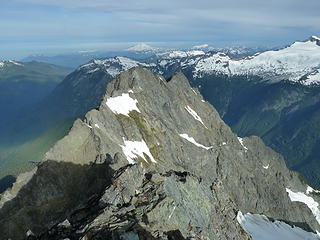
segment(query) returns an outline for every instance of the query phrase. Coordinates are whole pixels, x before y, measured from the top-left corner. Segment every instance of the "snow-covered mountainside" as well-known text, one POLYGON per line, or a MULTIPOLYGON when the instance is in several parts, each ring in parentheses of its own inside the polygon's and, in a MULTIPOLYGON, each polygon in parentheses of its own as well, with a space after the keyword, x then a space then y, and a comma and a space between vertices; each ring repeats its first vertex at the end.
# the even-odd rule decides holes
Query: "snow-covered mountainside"
POLYGON ((155 66, 155 64, 148 64, 124 57, 115 57, 113 58, 109 58, 102 60, 93 60, 87 64, 80 66, 81 67, 77 70, 88 70, 87 73, 93 73, 100 70, 103 70, 113 77, 124 71, 126 71, 133 67, 139 66, 150 67, 155 66))
POLYGON ((205 54, 205 52, 201 50, 193 50, 189 51, 175 51, 167 52, 158 54, 156 55, 162 59, 167 59, 184 58, 198 56, 206 55, 205 54))
POLYGON ((127 51, 143 52, 144 51, 156 51, 159 49, 154 47, 153 47, 145 43, 140 43, 127 49, 127 51))
POLYGON ((283 80, 288 80, 301 83, 305 85, 317 84, 320 83, 319 73, 320 69, 320 39, 314 36, 305 41, 296 42, 285 48, 278 50, 264 52, 240 59, 233 58, 226 54, 221 52, 215 53, 206 53, 202 51, 182 52, 174 52, 163 54, 157 54, 160 58, 158 64, 165 69, 169 68, 173 65, 178 64, 183 68, 192 68, 194 78, 200 78, 209 74, 224 74, 229 76, 240 75, 244 76, 253 75, 259 76, 266 80, 273 82, 283 80))
MULTIPOLYGON (((198 61, 195 65, 194 76, 199 77, 205 74, 216 73, 220 73, 230 75, 257 75, 266 79, 300 81, 304 75, 312 73, 316 70, 320 69, 320 42, 317 37, 312 37, 306 41, 294 43, 288 47, 275 51, 268 51, 238 60, 233 59, 226 55, 222 54, 214 54, 198 61)), ((320 79, 311 78, 313 79, 309 81, 303 81, 302 83, 307 85, 320 82, 320 79)))
POLYGON ((208 52, 197 49, 182 51, 173 51, 158 53, 147 62, 138 61, 123 57, 108 58, 104 60, 94 60, 89 63, 82 66, 81 68, 88 68, 88 73, 96 71, 101 68, 108 72, 110 75, 114 76, 134 66, 141 66, 151 68, 158 73, 162 74, 166 73, 169 69, 187 69, 191 71, 194 79, 202 78, 203 76, 215 74, 221 74, 229 76, 258 76, 267 81, 271 82, 275 82, 283 80, 287 80, 300 83, 304 85, 320 84, 320 39, 312 35, 307 41, 296 42, 285 48, 278 50, 267 51, 239 59, 231 57, 232 54, 228 55, 222 52, 208 52))
POLYGON ((273 221, 267 218, 266 216, 257 214, 243 214, 239 211, 237 216, 237 220, 246 232, 250 234, 252 240, 286 240, 284 239, 297 240, 305 239, 312 240, 319 240, 320 238, 318 234, 307 232, 302 229, 298 227, 293 226, 293 227, 281 221, 273 221))
POLYGON ((0 61, 0 68, 4 68, 3 67, 12 65, 23 66, 23 64, 16 61, 10 60, 8 61, 0 61))

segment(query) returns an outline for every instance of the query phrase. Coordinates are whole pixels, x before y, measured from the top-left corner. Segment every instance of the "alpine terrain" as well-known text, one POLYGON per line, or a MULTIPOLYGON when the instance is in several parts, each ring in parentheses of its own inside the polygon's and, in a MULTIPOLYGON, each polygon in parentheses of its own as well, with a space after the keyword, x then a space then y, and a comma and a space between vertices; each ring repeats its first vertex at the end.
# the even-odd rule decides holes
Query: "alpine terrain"
MULTIPOLYGON (((296 173, 288 170, 281 156, 269 148, 257 137, 241 138, 234 134, 211 105, 205 101, 198 90, 191 88, 187 79, 182 72, 177 72, 170 78, 166 80, 163 76, 155 74, 141 66, 134 67, 130 66, 130 70, 121 73, 105 87, 100 86, 98 90, 103 92, 97 108, 89 111, 82 119, 77 119, 66 136, 60 140, 46 153, 44 158, 32 171, 20 175, 12 188, 1 195, 0 206, 0 236, 5 239, 175 239, 319 239, 320 224, 319 199, 318 191, 302 183, 296 173)), ((81 67, 87 69, 96 66, 104 61, 81 67)), ((103 74, 104 69, 97 69, 92 74, 103 74)), ((78 81, 87 81, 82 73, 78 81)))
POLYGON ((157 53, 155 57, 142 61, 119 57, 93 61, 80 67, 81 70, 91 74, 99 69, 109 75, 114 76, 131 66, 144 66, 161 75, 168 79, 175 71, 180 70, 187 76, 191 85, 198 88, 206 100, 216 107, 224 121, 240 136, 250 136, 255 135, 259 136, 272 148, 283 155, 288 167, 303 173, 309 183, 316 187, 320 186, 319 144, 320 134, 319 102, 320 86, 320 41, 318 37, 313 36, 304 41, 298 41, 282 49, 266 51, 245 57, 234 57, 221 52, 211 51, 205 51, 205 46, 195 48, 188 51, 171 51, 163 53, 157 53))

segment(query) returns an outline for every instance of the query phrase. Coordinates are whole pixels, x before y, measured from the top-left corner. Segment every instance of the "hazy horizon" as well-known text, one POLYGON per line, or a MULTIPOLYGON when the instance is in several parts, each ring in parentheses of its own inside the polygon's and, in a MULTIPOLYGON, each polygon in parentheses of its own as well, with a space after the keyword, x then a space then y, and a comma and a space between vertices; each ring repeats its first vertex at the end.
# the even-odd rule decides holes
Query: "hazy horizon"
POLYGON ((0 28, 1 32, 0 45, 0 59, 20 59, 29 55, 50 55, 75 52, 82 50, 118 50, 127 48, 139 42, 144 42, 156 47, 185 48, 200 44, 208 44, 214 47, 238 46, 257 47, 277 47, 286 45, 296 40, 303 40, 312 35, 320 35, 319 17, 320 2, 316 0, 310 0, 307 4, 298 0, 290 0, 259 2, 252 0, 245 0, 209 1, 201 0, 196 2, 179 0, 173 1, 164 0, 160 2, 153 2, 145 0, 140 0, 133 2, 126 0, 119 2, 100 0, 54 0, 14 0, 3 3, 0 10, 0 28))

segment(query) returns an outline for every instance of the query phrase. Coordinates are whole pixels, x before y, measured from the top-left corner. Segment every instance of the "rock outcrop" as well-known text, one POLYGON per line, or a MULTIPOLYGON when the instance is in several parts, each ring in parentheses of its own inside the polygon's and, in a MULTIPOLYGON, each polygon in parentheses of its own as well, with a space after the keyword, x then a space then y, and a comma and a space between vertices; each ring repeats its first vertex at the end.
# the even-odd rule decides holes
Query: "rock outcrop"
POLYGON ((320 227, 315 216, 315 208, 310 210, 306 204, 291 201, 288 195, 288 189, 297 192, 305 192, 307 187, 299 179, 297 174, 287 169, 281 156, 265 146, 258 137, 239 139, 220 118, 216 110, 202 98, 199 92, 192 89, 184 75, 178 72, 167 80, 162 77, 140 67, 136 67, 119 75, 109 84, 99 107, 87 113, 83 120, 77 120, 67 136, 58 142, 46 155, 44 160, 28 177, 14 185, 11 191, 5 192, 0 201, 0 235, 5 239, 167 239, 250 239, 237 220, 239 213, 263 214, 270 219, 278 220, 311 232, 319 231, 320 227))

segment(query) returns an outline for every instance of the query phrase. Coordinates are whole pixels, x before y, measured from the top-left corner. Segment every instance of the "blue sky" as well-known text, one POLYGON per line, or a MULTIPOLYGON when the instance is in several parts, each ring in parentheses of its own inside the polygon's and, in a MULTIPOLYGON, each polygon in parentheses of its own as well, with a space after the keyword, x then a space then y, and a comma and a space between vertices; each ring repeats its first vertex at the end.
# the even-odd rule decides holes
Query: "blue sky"
POLYGON ((88 49, 111 50, 126 48, 138 42, 145 42, 158 47, 187 47, 197 44, 207 43, 217 47, 234 45, 255 46, 281 46, 296 40, 302 40, 312 35, 320 35, 320 0, 271 0, 267 1, 257 0, 157 0, 116 0, 11 0, 1 2, 0 15, 0 59, 17 59, 32 54, 56 54, 88 49))

